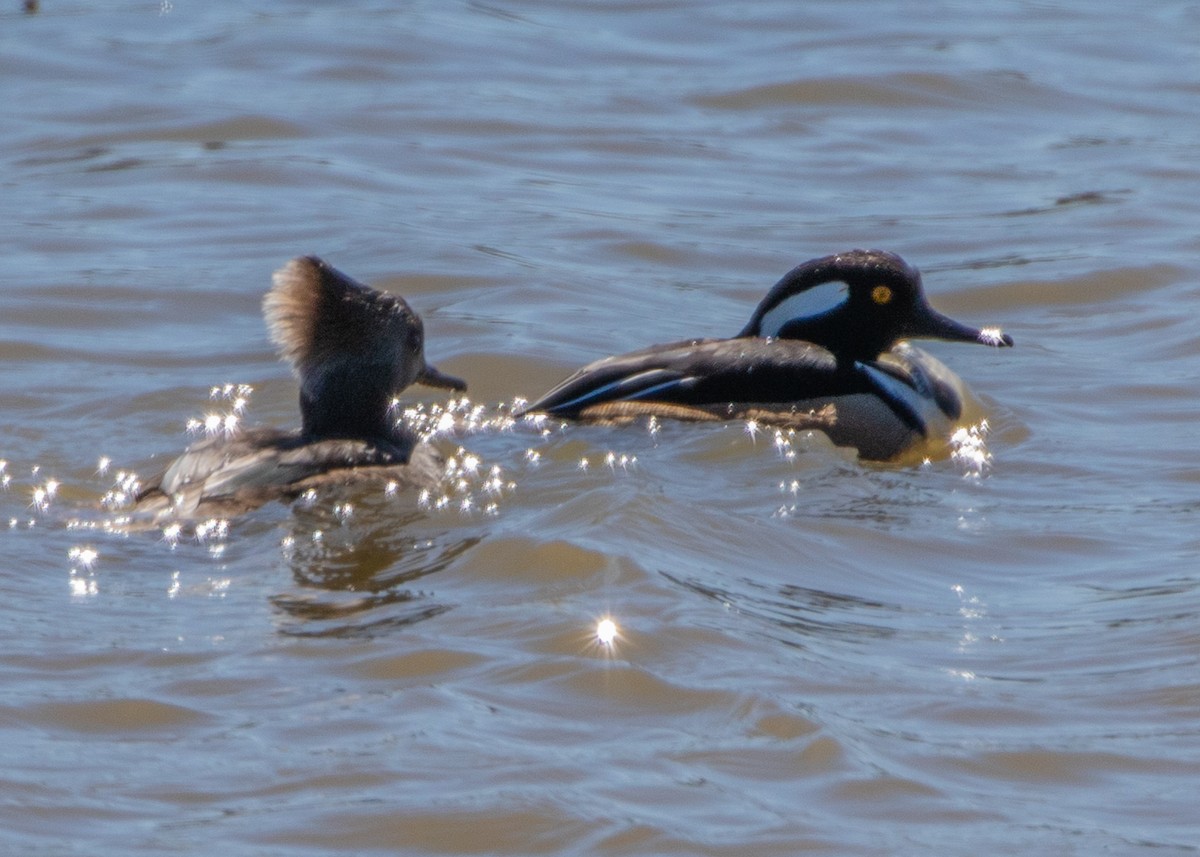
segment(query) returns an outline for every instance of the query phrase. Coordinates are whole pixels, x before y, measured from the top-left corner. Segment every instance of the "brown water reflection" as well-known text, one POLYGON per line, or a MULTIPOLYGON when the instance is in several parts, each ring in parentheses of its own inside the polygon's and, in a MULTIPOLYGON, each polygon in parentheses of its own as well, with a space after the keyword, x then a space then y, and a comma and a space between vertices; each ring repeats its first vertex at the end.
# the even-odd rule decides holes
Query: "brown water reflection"
MULTIPOLYGON (((463 537, 443 532, 416 539, 406 534, 404 517, 378 516, 380 523, 365 527, 347 527, 333 515, 316 516, 304 509, 295 518, 293 534, 283 538, 283 554, 298 589, 270 597, 270 601, 286 618, 279 631, 292 636, 364 638, 402 628, 408 624, 437 616, 454 606, 431 601, 431 595, 412 585, 452 566, 482 541, 482 535, 463 537)), ((410 514, 408 524, 416 522, 421 516, 410 514)))

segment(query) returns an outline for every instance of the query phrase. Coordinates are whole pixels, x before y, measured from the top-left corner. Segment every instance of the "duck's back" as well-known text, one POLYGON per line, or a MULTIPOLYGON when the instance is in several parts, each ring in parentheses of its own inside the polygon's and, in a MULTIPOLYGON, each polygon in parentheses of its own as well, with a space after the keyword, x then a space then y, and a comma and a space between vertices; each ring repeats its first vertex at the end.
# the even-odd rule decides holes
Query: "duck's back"
POLYGON ((648 415, 686 420, 752 419, 762 423, 795 429, 817 429, 827 434, 837 446, 855 447, 864 459, 890 460, 925 439, 943 443, 961 413, 965 387, 955 374, 923 350, 903 343, 870 362, 841 365, 829 350, 808 342, 745 337, 726 340, 695 340, 673 343, 596 361, 578 371, 525 410, 592 422, 621 422, 648 415))
POLYGON ((250 430, 232 439, 211 438, 192 445, 138 493, 134 513, 192 518, 239 514, 275 499, 290 499, 321 485, 348 484, 366 479, 397 482, 406 486, 434 484, 441 473, 440 459, 435 450, 423 443, 403 448, 387 442, 356 439, 308 439, 297 433, 266 428, 250 430))

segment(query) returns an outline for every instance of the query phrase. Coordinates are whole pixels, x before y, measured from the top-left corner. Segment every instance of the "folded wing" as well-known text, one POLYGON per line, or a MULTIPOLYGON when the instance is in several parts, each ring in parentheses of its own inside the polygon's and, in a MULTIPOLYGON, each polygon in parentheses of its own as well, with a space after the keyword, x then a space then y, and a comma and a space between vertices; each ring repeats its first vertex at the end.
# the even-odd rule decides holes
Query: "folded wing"
MULTIPOLYGON (((731 404, 762 404, 781 405, 848 392, 847 383, 865 393, 873 390, 870 380, 852 368, 847 372, 840 368, 830 351, 803 341, 769 340, 749 337, 736 339, 685 341, 603 359, 584 367, 530 405, 522 413, 544 413, 567 418, 586 418, 591 410, 617 403, 658 403, 708 410, 725 408, 729 416, 737 415, 726 407, 731 404)), ((636 409, 643 413, 652 412, 643 407, 636 409)))

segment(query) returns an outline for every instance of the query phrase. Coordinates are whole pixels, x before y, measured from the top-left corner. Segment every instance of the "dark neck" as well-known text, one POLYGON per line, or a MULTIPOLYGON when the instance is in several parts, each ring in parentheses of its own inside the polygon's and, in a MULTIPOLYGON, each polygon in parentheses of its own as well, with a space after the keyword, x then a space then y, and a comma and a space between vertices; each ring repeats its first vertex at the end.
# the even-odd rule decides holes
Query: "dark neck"
POLYGON ((303 434, 314 439, 344 438, 370 440, 384 440, 394 443, 405 438, 405 432, 395 427, 396 417, 391 408, 392 393, 380 379, 381 373, 368 366, 360 369, 327 374, 320 379, 302 385, 300 399, 303 434))
MULTIPOLYGON (((834 354, 839 363, 874 360, 896 342, 892 332, 882 332, 867 323, 856 323, 856 316, 843 306, 821 314, 788 322, 780 328, 779 338, 803 340, 822 346, 834 354)), ((859 315, 858 322, 865 321, 859 315)))

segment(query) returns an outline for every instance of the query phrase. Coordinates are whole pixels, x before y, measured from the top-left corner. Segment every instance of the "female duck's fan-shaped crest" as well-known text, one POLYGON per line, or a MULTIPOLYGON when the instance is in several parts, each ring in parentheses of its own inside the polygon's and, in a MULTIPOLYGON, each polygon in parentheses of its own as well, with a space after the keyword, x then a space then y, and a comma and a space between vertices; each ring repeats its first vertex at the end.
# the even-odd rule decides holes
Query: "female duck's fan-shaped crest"
POLYGON ((273 274, 273 288, 264 296, 263 309, 270 338, 301 379, 316 367, 342 362, 353 362, 360 366, 393 363, 406 351, 420 354, 423 347, 423 323, 402 298, 374 290, 348 277, 315 256, 295 258, 273 274))
POLYGON ((423 323, 402 298, 374 290, 356 281, 314 256, 296 258, 277 271, 263 305, 269 335, 300 380, 302 428, 307 435, 336 437, 359 436, 367 432, 386 433, 390 398, 413 383, 457 390, 466 389, 463 380, 443 375, 425 362, 423 323))

